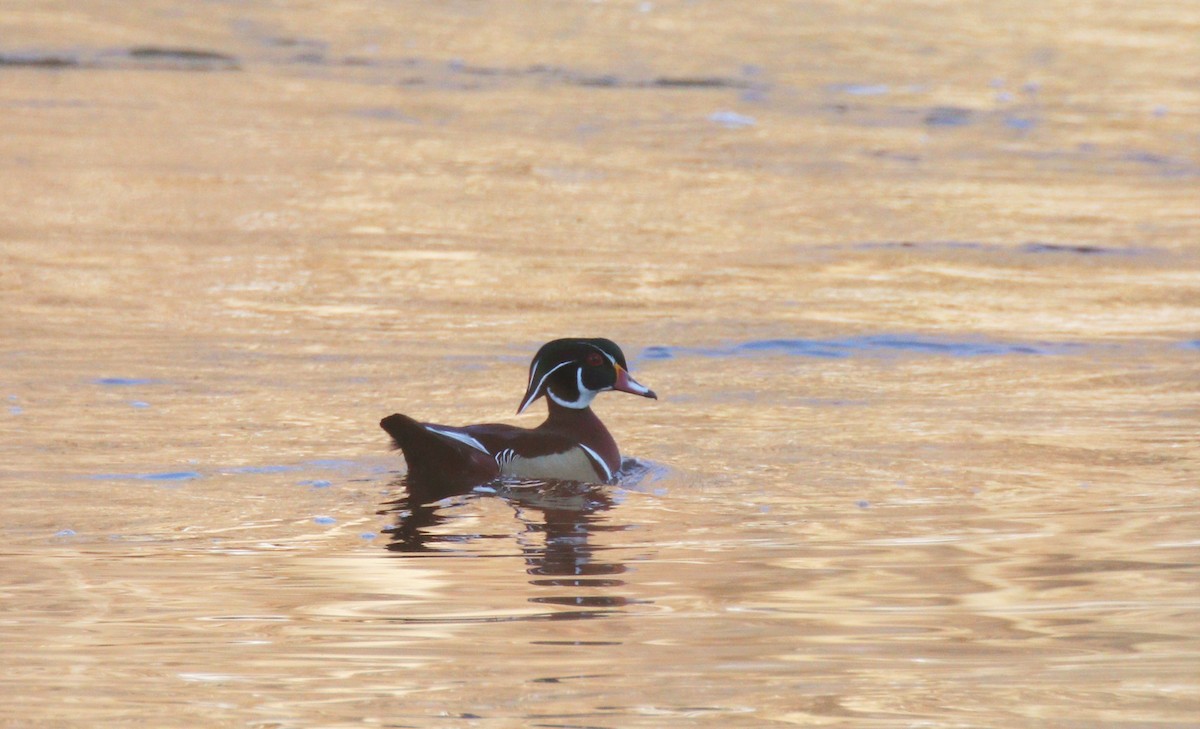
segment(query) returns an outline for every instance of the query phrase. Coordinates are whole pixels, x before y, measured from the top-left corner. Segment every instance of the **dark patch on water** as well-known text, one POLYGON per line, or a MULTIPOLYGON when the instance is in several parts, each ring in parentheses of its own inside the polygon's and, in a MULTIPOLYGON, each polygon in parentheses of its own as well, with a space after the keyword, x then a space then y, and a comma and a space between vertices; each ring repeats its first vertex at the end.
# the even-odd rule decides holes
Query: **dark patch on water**
POLYGON ((1080 245, 1061 244, 1037 242, 1029 242, 1021 246, 1019 250, 1026 253, 1038 254, 1051 253, 1063 253, 1083 255, 1133 255, 1136 251, 1129 249, 1116 249, 1084 244, 1080 245))
POLYGON ((1163 165, 1171 163, 1175 161, 1173 158, 1163 155, 1139 151, 1135 151, 1124 154, 1124 159, 1134 162, 1150 165, 1163 165))
POLYGON ((679 89, 745 89, 750 85, 745 82, 735 79, 715 77, 659 77, 641 85, 656 88, 679 89))
POLYGON ((1036 121, 1029 118, 1010 116, 1006 116, 1004 120, 1005 125, 1010 128, 1020 131, 1027 131, 1036 126, 1036 121))
POLYGON ((1191 177, 1200 176, 1200 169, 1185 158, 1171 156, 1142 151, 1132 151, 1121 155, 1120 161, 1133 163, 1145 167, 1151 168, 1166 177, 1191 177))
POLYGON ((223 70, 239 70, 240 64, 236 57, 220 52, 202 49, 149 46, 136 46, 131 48, 80 53, 69 53, 45 51, 0 54, 0 68, 5 67, 51 70, 91 68, 115 68, 128 67, 131 61, 142 67, 176 70, 206 71, 223 70))
MULTIPOLYGON (((309 51, 295 54, 289 59, 294 63, 300 64, 319 65, 325 64, 327 60, 323 52, 309 51)), ((345 60, 346 65, 352 65, 349 58, 345 60)))
POLYGON ((884 150, 873 150, 867 153, 872 157, 910 164, 914 164, 919 163, 922 159, 919 155, 908 153, 897 152, 890 150, 884 150))
POLYGON ((606 75, 590 76, 584 75, 575 77, 573 84, 583 87, 608 88, 613 88, 621 86, 622 82, 618 77, 611 75, 606 75))
MULTIPOLYGON (((325 42, 310 39, 264 36, 256 30, 248 32, 269 47, 296 49, 289 57, 270 62, 302 66, 351 67, 408 72, 409 76, 392 79, 392 83, 403 86, 429 85, 468 89, 510 80, 569 85, 587 88, 653 89, 675 91, 731 90, 751 93, 750 98, 759 98, 766 87, 758 78, 762 72, 755 66, 740 69, 745 78, 721 75, 673 76, 666 75, 628 76, 603 72, 588 72, 547 64, 512 67, 477 65, 458 59, 439 61, 417 58, 380 58, 361 56, 330 57, 325 42)), ((243 62, 236 56, 211 49, 149 45, 121 49, 97 50, 74 53, 43 51, 0 54, 0 66, 52 69, 95 68, 128 68, 132 64, 140 68, 192 71, 240 71, 243 62)))
POLYGON ((385 107, 375 107, 373 108, 363 108, 352 110, 350 113, 354 116, 369 119, 387 121, 392 121, 407 124, 421 124, 421 121, 415 117, 403 113, 396 109, 385 107))
POLYGON ((825 340, 798 338, 755 340, 725 347, 678 347, 658 346, 645 349, 640 356, 650 359, 669 359, 680 356, 727 357, 755 356, 761 354, 833 359, 841 359, 863 354, 912 353, 938 356, 965 357, 1025 355, 1063 355, 1082 351, 1089 346, 1081 343, 1055 342, 1002 342, 983 339, 956 339, 900 335, 868 335, 864 336, 825 340))
MULTIPOLYGON (((551 65, 536 64, 523 68, 511 68, 470 65, 460 60, 452 60, 444 67, 453 74, 483 78, 521 78, 551 82, 590 88, 604 88, 686 90, 743 90, 759 88, 759 84, 737 78, 721 76, 658 76, 647 78, 630 78, 608 73, 588 73, 551 65)), ((419 65, 418 61, 411 65, 419 65)))
POLYGON ((128 49, 129 57, 140 62, 155 64, 177 70, 237 70, 241 66, 235 57, 219 52, 203 49, 142 46, 128 49))
POLYGON ((470 65, 459 59, 451 59, 447 64, 447 68, 454 72, 469 75, 485 76, 489 77, 496 76, 516 76, 525 73, 535 73, 541 68, 535 66, 525 70, 493 67, 478 66, 470 65))
POLYGON ((852 247, 858 250, 878 250, 901 249, 924 250, 968 250, 999 254, 1010 254, 1016 252, 1028 254, 1069 254, 1091 256, 1132 256, 1146 254, 1149 250, 1138 248, 1113 248, 1084 244, 1072 244, 1031 241, 1015 247, 1006 245, 969 241, 951 241, 874 241, 854 243, 852 247))
POLYGON ((651 346, 643 349, 638 358, 646 359, 659 360, 670 359, 674 356, 672 348, 664 346, 651 346))
POLYGON ((0 67, 17 67, 47 69, 59 69, 77 67, 81 65, 78 58, 63 55, 36 53, 0 54, 0 67))
POLYGON ((927 126, 944 127, 956 127, 970 125, 973 120, 974 114, 972 110, 960 107, 945 107, 933 107, 925 115, 923 121, 927 126))

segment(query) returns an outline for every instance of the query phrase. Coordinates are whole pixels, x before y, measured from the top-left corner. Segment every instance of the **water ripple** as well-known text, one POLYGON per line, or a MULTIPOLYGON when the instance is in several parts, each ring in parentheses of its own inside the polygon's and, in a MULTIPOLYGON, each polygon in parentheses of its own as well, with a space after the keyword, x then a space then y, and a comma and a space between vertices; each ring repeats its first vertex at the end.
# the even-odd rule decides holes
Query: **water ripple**
POLYGON ((922 354, 937 356, 966 357, 1024 355, 1059 355, 1076 354, 1099 348, 1110 348, 1114 346, 1074 342, 1037 342, 998 341, 981 338, 955 338, 906 335, 881 334, 831 339, 783 338, 749 341, 721 347, 650 346, 640 352, 643 359, 670 359, 683 356, 722 357, 754 356, 764 354, 824 358, 846 358, 858 355, 876 355, 894 353, 922 354))

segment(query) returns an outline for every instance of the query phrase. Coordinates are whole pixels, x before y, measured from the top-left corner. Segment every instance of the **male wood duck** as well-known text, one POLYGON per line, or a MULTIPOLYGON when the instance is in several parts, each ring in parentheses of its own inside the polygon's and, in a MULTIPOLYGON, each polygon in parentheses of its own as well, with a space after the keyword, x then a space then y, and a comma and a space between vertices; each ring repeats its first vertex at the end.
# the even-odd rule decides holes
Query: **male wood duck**
POLYGON ((621 464, 617 444, 589 405, 599 392, 615 390, 657 399, 656 394, 630 377, 624 354, 614 342, 603 338, 571 338, 554 340, 542 346, 531 362, 527 388, 517 411, 518 415, 541 396, 546 396, 549 413, 542 425, 532 429, 494 423, 455 427, 420 422, 399 413, 383 418, 381 426, 405 455, 410 483, 465 488, 501 477, 611 483, 621 464))

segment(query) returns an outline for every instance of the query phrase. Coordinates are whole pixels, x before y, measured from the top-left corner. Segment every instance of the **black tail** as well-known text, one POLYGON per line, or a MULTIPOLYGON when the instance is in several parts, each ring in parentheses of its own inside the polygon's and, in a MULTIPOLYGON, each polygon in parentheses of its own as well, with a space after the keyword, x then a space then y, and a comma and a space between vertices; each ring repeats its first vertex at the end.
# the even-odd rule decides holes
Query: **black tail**
POLYGON ((429 431, 424 425, 405 415, 393 414, 383 419, 379 424, 391 437, 395 447, 403 452, 408 468, 407 478, 410 490, 422 494, 442 494, 437 498, 467 489, 494 478, 496 465, 487 455, 462 443, 429 431))
POLYGON ((458 454, 458 450, 452 442, 427 430, 422 424, 407 416, 400 414, 393 414, 383 419, 379 424, 392 438, 394 447, 402 451, 408 466, 410 477, 426 477, 428 471, 439 463, 451 463, 458 454))
POLYGON ((402 414, 394 414, 380 420, 380 426, 392 439, 392 445, 394 449, 404 450, 404 444, 419 440, 422 432, 428 433, 420 423, 402 414))

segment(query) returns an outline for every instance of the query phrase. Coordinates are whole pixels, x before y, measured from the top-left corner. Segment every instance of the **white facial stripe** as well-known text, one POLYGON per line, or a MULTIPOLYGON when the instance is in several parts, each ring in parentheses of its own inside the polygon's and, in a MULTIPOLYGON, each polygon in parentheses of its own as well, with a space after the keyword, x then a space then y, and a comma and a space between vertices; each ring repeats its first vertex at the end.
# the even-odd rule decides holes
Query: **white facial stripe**
POLYGON ((616 360, 607 352, 601 348, 595 345, 588 343, 584 343, 598 351, 610 361, 614 366, 617 365, 616 360))
POLYGON ((599 466, 603 473, 606 482, 612 480, 612 474, 611 470, 605 462, 596 451, 586 445, 580 443, 580 446, 589 457, 599 466))
POLYGON ((486 454, 490 454, 487 448, 475 438, 467 434, 438 428, 431 426, 425 426, 429 431, 458 441, 474 448, 486 454))
MULTIPOLYGON (((536 388, 529 390, 528 399, 522 403, 518 411, 518 414, 524 410, 536 397, 544 384, 547 378, 557 370, 571 363, 569 362, 564 362, 557 365, 546 373, 539 381, 536 388)), ((533 380, 533 377, 536 373, 536 367, 531 375, 530 384, 533 380)))

